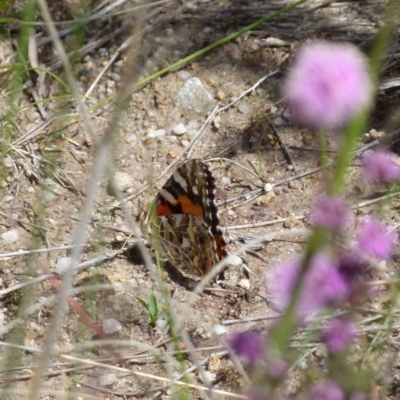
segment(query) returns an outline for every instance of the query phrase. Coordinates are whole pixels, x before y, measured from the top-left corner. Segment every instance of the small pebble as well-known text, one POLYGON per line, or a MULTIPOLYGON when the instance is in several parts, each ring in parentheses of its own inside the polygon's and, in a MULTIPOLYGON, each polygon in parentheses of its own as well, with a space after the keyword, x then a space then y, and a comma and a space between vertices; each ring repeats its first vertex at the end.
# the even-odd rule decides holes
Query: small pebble
POLYGON ((261 196, 257 198, 256 203, 256 205, 261 206, 269 204, 276 196, 274 192, 273 191, 269 191, 271 192, 268 192, 264 195, 261 196))
POLYGON ((127 139, 130 142, 135 142, 139 139, 138 138, 136 134, 130 134, 127 139))
POLYGON ((249 290, 250 288, 250 283, 249 279, 242 279, 238 282, 238 286, 246 290, 249 290))
POLYGON ((188 131, 188 135, 187 135, 190 140, 192 140, 197 134, 198 133, 197 130, 193 129, 191 129, 188 131))
POLYGON ((281 126, 285 125, 285 121, 282 119, 284 118, 278 117, 273 120, 273 124, 276 126, 281 126))
POLYGON ((209 112, 214 105, 215 105, 215 101, 213 97, 204 87, 200 79, 194 77, 189 79, 185 81, 179 90, 175 97, 176 106, 180 108, 182 112, 189 116, 202 116, 209 112))
POLYGON ((285 226, 283 227, 290 229, 303 226, 302 225, 302 224, 298 219, 294 218, 290 218, 286 220, 283 225, 285 226))
POLYGON ((216 325, 213 330, 214 330, 214 333, 218 335, 222 335, 226 333, 227 332, 227 328, 223 325, 216 325))
POLYGON ((267 183, 266 185, 265 183, 264 190, 266 193, 272 191, 273 187, 271 183, 267 183))
POLYGON ((165 135, 166 134, 166 130, 164 129, 160 129, 151 132, 146 135, 146 138, 157 138, 165 135))
POLYGON ((60 274, 63 274, 70 266, 72 262, 72 257, 63 257, 59 259, 56 264, 56 272, 60 274))
POLYGON ((224 186, 230 185, 231 183, 231 179, 227 177, 222 177, 221 181, 224 186))
POLYGON ((8 155, 5 159, 4 157, 3 164, 6 168, 11 168, 13 164, 12 160, 8 155))
POLYGON ((14 199, 14 196, 10 195, 5 197, 5 202, 9 203, 10 202, 14 199))
POLYGON ((51 192, 49 191, 44 191, 41 193, 41 197, 44 202, 49 202, 54 199, 55 195, 51 192))
POLYGON ((3 233, 1 236, 3 240, 7 243, 13 243, 17 242, 19 238, 19 234, 17 230, 16 229, 12 229, 8 231, 3 233))
POLYGON ((168 317, 166 316, 160 316, 156 321, 156 326, 160 328, 160 329, 164 329, 167 326, 168 322, 168 317))
POLYGON ((229 257, 228 255, 228 260, 227 260, 229 265, 235 267, 241 266, 243 263, 243 261, 239 256, 235 255, 230 255, 229 257))
POLYGON ((277 107, 273 106, 272 106, 270 110, 271 113, 276 113, 278 109, 277 107))
POLYGON ((113 318, 109 318, 105 320, 104 320, 102 324, 102 328, 105 334, 109 335, 117 332, 121 330, 122 329, 122 325, 115 319, 113 318))
POLYGON ((120 81, 121 77, 118 73, 113 73, 112 72, 111 77, 114 81, 120 81))
POLYGON ((204 383, 211 383, 215 381, 217 376, 216 374, 209 371, 202 371, 199 375, 200 380, 204 383))
POLYGON ((291 189, 300 190, 302 186, 300 182, 297 180, 293 180, 288 183, 288 187, 291 189))
POLYGON ((187 131, 187 129, 183 123, 179 123, 172 128, 172 133, 175 135, 180 136, 186 133, 187 131))
POLYGON ((49 186, 51 186, 55 185, 55 183, 53 179, 49 178, 45 178, 44 181, 45 184, 49 186))
POLYGON ((102 386, 110 386, 114 384, 117 380, 117 376, 115 374, 111 374, 104 374, 100 375, 99 380, 99 384, 102 386))
POLYGON ((186 81, 191 78, 191 77, 190 73, 184 70, 182 70, 177 72, 177 78, 181 81, 186 81))
POLYGON ((252 112, 252 108, 251 107, 248 103, 244 102, 240 102, 238 106, 238 111, 243 114, 250 114, 252 112))
POLYGON ((132 185, 132 178, 130 174, 119 171, 118 171, 114 174, 114 178, 116 183, 120 188, 124 188, 132 185))
POLYGON ((169 151, 171 152, 168 152, 168 156, 172 159, 175 159, 177 157, 177 153, 173 151, 169 151))
POLYGON ((34 187, 30 186, 29 188, 28 186, 27 192, 30 193, 34 193, 35 191, 34 187))

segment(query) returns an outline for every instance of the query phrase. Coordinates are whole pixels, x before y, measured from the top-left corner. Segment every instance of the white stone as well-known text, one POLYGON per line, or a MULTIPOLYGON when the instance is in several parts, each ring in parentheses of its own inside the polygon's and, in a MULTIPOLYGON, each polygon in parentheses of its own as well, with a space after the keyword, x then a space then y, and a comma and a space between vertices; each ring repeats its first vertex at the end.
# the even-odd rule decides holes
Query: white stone
POLYGON ((157 138, 165 135, 166 134, 166 130, 164 129, 159 129, 154 131, 153 131, 146 135, 148 136, 145 137, 150 138, 157 138))
POLYGON ((215 104, 216 103, 213 97, 204 87, 200 79, 196 78, 191 78, 185 81, 179 90, 175 98, 176 104, 186 115, 190 116, 192 115, 203 116, 210 111, 215 104))
POLYGON ((11 168, 13 164, 12 160, 8 155, 5 159, 4 157, 3 163, 6 168, 11 168))
POLYGON ((230 185, 231 183, 231 179, 228 177, 222 177, 221 181, 224 186, 230 185))
POLYGON ((278 109, 276 106, 272 106, 270 110, 271 113, 276 113, 278 109))
POLYGON ((243 261, 239 256, 235 255, 229 255, 228 258, 227 263, 231 266, 237 267, 242 265, 243 263, 243 261))
POLYGON ((204 383, 210 383, 215 381, 217 376, 216 374, 209 371, 202 371, 199 375, 200 380, 204 383))
POLYGON ((181 81, 183 82, 186 81, 191 78, 191 77, 190 73, 184 70, 181 70, 177 72, 177 78, 181 81))
POLYGON ((227 332, 227 328, 223 325, 216 325, 213 330, 215 334, 220 335, 222 335, 226 333, 227 332))
POLYGON ((160 316, 162 317, 157 318, 156 322, 156 326, 160 328, 161 329, 163 329, 167 326, 168 322, 168 317, 166 315, 160 316))
POLYGON ((179 123, 172 128, 172 133, 175 135, 180 136, 186 133, 187 131, 187 130, 186 126, 182 123, 179 123))
POLYGON ((119 331, 122 329, 122 325, 115 319, 113 318, 109 318, 105 320, 104 320, 102 324, 102 328, 105 334, 109 335, 119 331))
POLYGON ((63 257, 59 259, 56 264, 56 272, 60 274, 63 274, 71 264, 72 262, 72 258, 70 257, 63 257))
POLYGON ((19 234, 17 230, 16 229, 12 229, 8 231, 3 233, 1 236, 4 241, 11 244, 17 242, 19 238, 19 234))
POLYGON ((250 288, 250 283, 249 279, 242 279, 238 282, 238 286, 246 290, 249 290, 250 288))
POLYGON ((119 188, 124 188, 132 185, 132 178, 130 174, 119 171, 118 171, 114 174, 114 178, 116 183, 119 188))
POLYGON ((269 192, 272 191, 273 187, 271 183, 267 183, 266 185, 265 183, 264 190, 265 192, 269 192))

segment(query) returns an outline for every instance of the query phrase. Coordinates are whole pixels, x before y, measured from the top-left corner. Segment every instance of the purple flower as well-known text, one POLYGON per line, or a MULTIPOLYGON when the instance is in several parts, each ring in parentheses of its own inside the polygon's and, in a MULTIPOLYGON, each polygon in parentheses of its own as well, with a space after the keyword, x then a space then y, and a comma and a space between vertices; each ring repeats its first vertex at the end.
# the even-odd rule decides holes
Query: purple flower
POLYGON ((323 332, 323 340, 327 346, 328 350, 331 354, 340 352, 344 350, 349 342, 355 338, 357 334, 357 325, 353 322, 344 318, 333 318, 329 323, 323 332))
POLYGON ((345 395, 341 388, 337 385, 335 381, 331 380, 329 380, 313 385, 309 390, 310 400, 345 400, 345 395))
POLYGON ((360 300, 360 296, 370 295, 371 293, 372 287, 367 287, 363 284, 368 281, 372 278, 371 272, 366 261, 365 257, 363 257, 358 254, 353 253, 340 257, 340 261, 339 271, 343 278, 349 285, 349 292, 348 301, 353 302, 360 300))
POLYGON ((363 221, 359 229, 358 236, 358 248, 361 253, 365 253, 378 259, 389 259, 393 251, 394 247, 395 233, 393 232, 389 233, 388 228, 376 217, 372 216, 363 221))
POLYGON ((368 66, 364 55, 354 45, 342 43, 331 43, 323 41, 319 41, 301 47, 297 53, 294 63, 283 86, 283 94, 286 98, 294 120, 308 127, 320 129, 334 129, 342 127, 357 113, 370 103, 372 88, 371 81, 368 74, 368 66))
POLYGON ((275 358, 271 360, 268 360, 267 369, 269 376, 274 379, 278 379, 282 377, 286 372, 288 368, 287 362, 284 359, 280 358, 275 358))
MULTIPOLYGON (((301 292, 300 298, 297 305, 297 313, 298 317, 303 318, 312 313, 318 311, 325 306, 345 299, 349 293, 348 283, 340 273, 338 269, 339 266, 337 261, 322 253, 317 253, 311 260, 308 270, 305 275, 301 292)), ((267 284, 267 288, 272 295, 275 307, 282 312, 289 304, 301 267, 301 263, 296 260, 292 260, 277 267, 275 271, 274 278, 267 284)))
POLYGON ((316 204, 314 209, 310 215, 310 221, 313 226, 317 226, 324 227, 335 230, 346 227, 352 219, 352 214, 347 205, 346 200, 340 197, 329 197, 326 193, 317 198, 316 204))
POLYGON ((361 162, 363 169, 363 174, 367 180, 387 183, 394 182, 400 178, 400 166, 395 160, 395 155, 383 147, 374 151, 370 150, 364 153, 361 158, 361 162))
POLYGON ((226 341, 233 353, 244 358, 251 364, 253 364, 257 361, 264 357, 266 348, 266 339, 259 331, 255 330, 249 330, 251 331, 235 332, 226 335, 226 341))

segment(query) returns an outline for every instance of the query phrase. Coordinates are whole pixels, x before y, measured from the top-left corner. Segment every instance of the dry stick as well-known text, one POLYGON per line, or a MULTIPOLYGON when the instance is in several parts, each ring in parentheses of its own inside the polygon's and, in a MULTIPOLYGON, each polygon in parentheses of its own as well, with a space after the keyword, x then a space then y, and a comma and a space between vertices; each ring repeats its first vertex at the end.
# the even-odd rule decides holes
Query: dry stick
POLYGON ((65 273, 58 297, 58 301, 55 307, 53 318, 49 327, 43 348, 44 350, 39 360, 37 370, 30 389, 30 399, 36 399, 39 393, 41 382, 51 356, 52 351, 67 308, 68 297, 72 287, 74 272, 81 254, 81 247, 76 246, 84 243, 91 215, 93 211, 95 201, 99 189, 98 184, 104 174, 108 157, 112 142, 112 138, 118 130, 118 124, 122 110, 122 106, 128 96, 126 89, 117 100, 113 118, 110 122, 108 128, 100 141, 98 140, 85 107, 76 82, 72 72, 72 68, 64 48, 59 38, 51 17, 48 7, 45 0, 38 0, 38 5, 43 18, 47 25, 50 36, 54 43, 55 48, 63 64, 67 79, 77 102, 79 111, 82 115, 85 125, 87 131, 95 142, 99 142, 97 146, 97 154, 93 162, 93 170, 82 212, 81 219, 78 223, 73 243, 75 247, 71 251, 71 264, 67 269, 65 273))
POLYGON ((45 228, 36 224, 26 221, 20 219, 7 214, 0 211, 0 215, 9 219, 10 221, 20 223, 18 224, 30 226, 40 230, 44 232, 48 232, 48 229, 45 228))
POLYGON ((132 38, 129 38, 121 45, 119 47, 115 52, 111 58, 100 72, 85 94, 85 97, 89 97, 91 93, 94 89, 107 70, 109 69, 116 59, 120 54, 123 51, 130 46, 132 38))
MULTIPOLYGON (((54 278, 56 273, 62 276, 62 272, 55 271, 54 273, 44 274, 30 280, 12 286, 2 290, 0 290, 0 298, 6 294, 10 293, 10 292, 18 290, 36 283, 39 283, 50 278, 54 278)), ((98 256, 80 263, 76 265, 75 274, 86 267, 91 265, 100 263, 111 260, 117 256, 125 251, 125 249, 123 249, 109 255, 104 255, 98 256)), ((73 245, 68 247, 73 248, 73 245)))
POLYGON ((244 170, 252 175, 258 179, 259 179, 259 176, 251 170, 245 167, 241 164, 238 162, 227 158, 219 157, 217 158, 213 158, 205 160, 206 163, 217 161, 223 161, 231 163, 236 165, 240 168, 244 170))
MULTIPOLYGON (((87 370, 92 369, 97 367, 91 365, 84 365, 84 366, 62 369, 55 371, 47 372, 44 377, 53 377, 58 376, 62 374, 74 373, 83 370, 87 370)), ((128 360, 132 358, 147 352, 152 351, 156 352, 156 349, 170 342, 173 339, 169 338, 158 342, 152 346, 147 346, 152 348, 140 350, 135 353, 134 354, 124 358, 124 359, 128 360)), ((0 382, 11 381, 20 381, 29 380, 33 378, 34 374, 25 374, 27 375, 5 376, 0 376, 0 382)), ((41 352, 40 348, 34 348, 25 346, 21 346, 4 342, 0 342, 0 346, 9 347, 19 348, 25 351, 36 352, 41 352)), ((95 341, 94 344, 103 346, 104 345, 111 345, 117 341, 114 340, 110 340, 109 343, 103 343, 107 341, 95 341)), ((129 346, 133 345, 131 341, 124 341, 129 346)), ((157 357, 161 357, 162 354, 157 353, 157 357)), ((107 359, 108 362, 115 360, 116 359, 107 359)), ((61 348, 60 353, 64 351, 61 348)), ((28 367, 24 366, 23 368, 25 369, 28 367)), ((101 361, 97 360, 99 362, 101 361)))
POLYGON ((266 320, 277 319, 282 317, 282 314, 278 314, 276 315, 259 317, 247 318, 231 320, 222 321, 221 324, 224 325, 229 325, 245 323, 252 322, 262 321, 266 320))
POLYGON ((166 378, 160 377, 152 374, 148 374, 136 371, 132 371, 128 369, 115 366, 108 365, 97 362, 70 356, 66 355, 60 355, 61 358, 77 363, 77 362, 81 363, 109 369, 121 372, 139 377, 146 378, 167 383, 172 386, 175 385, 188 388, 195 389, 199 391, 209 392, 212 391, 216 394, 220 394, 229 397, 241 399, 246 399, 246 396, 241 395, 217 389, 211 389, 205 386, 191 384, 175 380, 171 380, 166 378))
MULTIPOLYGON (((84 393, 81 391, 74 391, 69 389, 67 395, 61 393, 60 389, 51 389, 47 387, 39 387, 39 392, 43 397, 39 396, 36 398, 48 398, 51 396, 58 399, 71 398, 75 399, 96 400, 100 400, 98 396, 95 396, 90 394, 84 393)), ((0 394, 4 394, 6 396, 2 399, 9 398, 12 393, 13 394, 22 396, 24 397, 17 397, 20 398, 28 399, 30 394, 29 389, 5 388, 4 390, 0 389, 0 394)))
POLYGON ((279 131, 268 117, 266 117, 267 120, 270 127, 273 131, 279 141, 283 151, 288 159, 290 163, 293 167, 294 170, 297 174, 297 168, 293 158, 291 155, 291 153, 285 143, 279 131))
POLYGON ((42 122, 38 125, 33 128, 28 132, 21 137, 20 137, 12 143, 14 146, 18 146, 23 144, 28 141, 45 132, 45 131, 50 124, 58 119, 68 117, 78 117, 81 115, 78 113, 73 113, 69 114, 63 115, 58 115, 52 116, 48 119, 42 122))

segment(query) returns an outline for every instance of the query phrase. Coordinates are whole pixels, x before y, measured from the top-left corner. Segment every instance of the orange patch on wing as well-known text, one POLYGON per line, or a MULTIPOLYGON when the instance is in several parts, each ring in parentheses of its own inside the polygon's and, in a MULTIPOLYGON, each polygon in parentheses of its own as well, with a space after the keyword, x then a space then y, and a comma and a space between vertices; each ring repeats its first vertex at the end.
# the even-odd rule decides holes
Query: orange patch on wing
POLYGON ((188 197, 184 196, 178 196, 178 202, 181 206, 183 214, 188 214, 195 215, 204 220, 204 217, 202 207, 197 204, 193 203, 188 197))
POLYGON ((170 215, 172 214, 172 210, 167 206, 169 205, 164 205, 161 203, 159 203, 156 208, 156 215, 157 217, 170 215))

